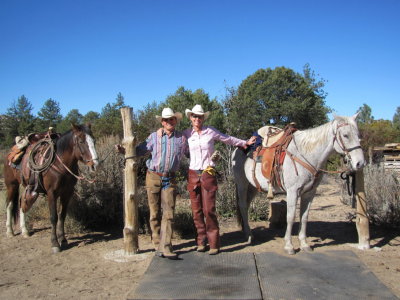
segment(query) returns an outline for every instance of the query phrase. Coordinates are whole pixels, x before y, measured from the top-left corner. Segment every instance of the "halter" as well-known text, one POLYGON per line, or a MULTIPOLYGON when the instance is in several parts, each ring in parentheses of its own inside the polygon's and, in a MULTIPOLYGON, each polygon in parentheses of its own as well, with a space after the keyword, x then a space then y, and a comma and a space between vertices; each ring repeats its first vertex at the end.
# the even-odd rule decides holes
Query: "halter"
POLYGON ((336 141, 344 153, 347 162, 351 162, 351 156, 348 154, 352 151, 357 149, 361 149, 361 145, 349 148, 346 147, 343 141, 341 134, 340 134, 338 129, 341 127, 347 126, 351 126, 350 125, 349 123, 341 123, 336 126, 336 131, 337 132, 333 131, 334 138, 333 136, 333 146, 335 142, 336 141))
MULTIPOLYGON (((86 165, 90 166, 94 164, 94 160, 93 158, 90 160, 86 160, 84 159, 84 155, 85 151, 83 150, 82 149, 79 142, 77 141, 78 137, 74 134, 73 135, 74 146, 75 145, 77 146, 80 152, 82 160, 86 165)), ((92 158, 92 153, 91 156, 92 158)))

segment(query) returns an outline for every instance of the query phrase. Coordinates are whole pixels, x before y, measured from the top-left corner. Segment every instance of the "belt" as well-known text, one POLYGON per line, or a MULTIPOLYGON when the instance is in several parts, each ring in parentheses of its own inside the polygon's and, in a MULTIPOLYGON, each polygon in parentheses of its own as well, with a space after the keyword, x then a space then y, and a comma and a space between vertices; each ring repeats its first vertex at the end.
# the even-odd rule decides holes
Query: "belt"
POLYGON ((190 171, 192 171, 198 174, 199 175, 201 175, 203 172, 203 170, 196 170, 190 169, 190 171))
POLYGON ((148 172, 153 173, 161 177, 166 177, 170 178, 175 177, 175 172, 168 172, 162 173, 150 170, 148 170, 148 172))

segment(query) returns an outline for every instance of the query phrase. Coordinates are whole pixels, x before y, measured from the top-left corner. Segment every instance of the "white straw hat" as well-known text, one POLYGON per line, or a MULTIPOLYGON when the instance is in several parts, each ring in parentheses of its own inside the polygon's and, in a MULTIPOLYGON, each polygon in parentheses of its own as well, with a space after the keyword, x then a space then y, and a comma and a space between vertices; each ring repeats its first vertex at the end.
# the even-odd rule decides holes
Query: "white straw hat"
POLYGON ((178 123, 182 118, 182 114, 179 112, 174 113, 174 111, 170 108, 164 108, 162 112, 161 116, 156 115, 156 119, 160 122, 163 120, 161 119, 167 119, 172 117, 176 117, 178 123))
POLYGON ((210 113, 209 111, 205 113, 201 105, 197 104, 193 107, 193 108, 192 110, 186 109, 185 112, 186 115, 189 119, 191 114, 199 115, 203 115, 204 116, 204 120, 207 119, 210 113))

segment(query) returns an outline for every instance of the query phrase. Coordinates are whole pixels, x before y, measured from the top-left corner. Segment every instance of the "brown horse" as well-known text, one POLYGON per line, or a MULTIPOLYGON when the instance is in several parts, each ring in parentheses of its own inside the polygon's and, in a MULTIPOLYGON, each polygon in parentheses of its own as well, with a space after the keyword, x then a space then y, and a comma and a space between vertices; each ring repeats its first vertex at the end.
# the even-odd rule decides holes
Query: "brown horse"
MULTIPOLYGON (((98 164, 98 159, 90 126, 78 125, 72 125, 72 129, 60 136, 55 142, 54 150, 55 154, 54 160, 50 166, 40 174, 40 192, 44 193, 47 197, 50 215, 51 227, 51 241, 52 249, 55 254, 61 250, 60 244, 64 249, 67 244, 64 232, 64 223, 67 211, 69 201, 74 191, 74 187, 78 178, 78 160, 89 166, 93 172, 98 164), (57 214, 57 199, 60 198, 61 208, 57 214)), ((20 220, 21 232, 23 236, 30 236, 25 224, 25 216, 26 208, 23 210, 19 204, 19 187, 21 183, 24 187, 28 181, 29 156, 33 145, 29 145, 20 165, 20 168, 16 168, 10 165, 6 158, 4 168, 4 177, 7 190, 6 204, 7 210, 7 236, 13 236, 12 220, 17 221, 18 209, 20 210, 20 220)))

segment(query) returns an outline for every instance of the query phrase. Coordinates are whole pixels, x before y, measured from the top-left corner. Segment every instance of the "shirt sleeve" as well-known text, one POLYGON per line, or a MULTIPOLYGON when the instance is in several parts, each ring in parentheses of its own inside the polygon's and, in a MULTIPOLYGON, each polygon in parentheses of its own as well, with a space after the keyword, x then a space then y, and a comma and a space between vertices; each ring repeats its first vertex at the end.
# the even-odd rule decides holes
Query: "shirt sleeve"
POLYGON ((143 156, 147 154, 152 151, 153 147, 153 140, 150 134, 146 141, 145 141, 141 143, 137 146, 136 147, 136 155, 139 156, 143 156))
POLYGON ((245 147, 247 141, 239 139, 235 137, 224 134, 217 130, 217 129, 210 127, 213 131, 214 139, 222 142, 229 145, 236 146, 245 147))

